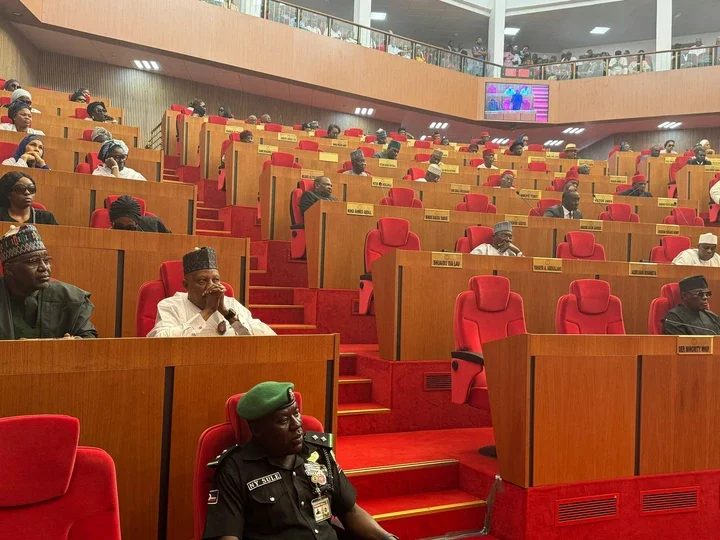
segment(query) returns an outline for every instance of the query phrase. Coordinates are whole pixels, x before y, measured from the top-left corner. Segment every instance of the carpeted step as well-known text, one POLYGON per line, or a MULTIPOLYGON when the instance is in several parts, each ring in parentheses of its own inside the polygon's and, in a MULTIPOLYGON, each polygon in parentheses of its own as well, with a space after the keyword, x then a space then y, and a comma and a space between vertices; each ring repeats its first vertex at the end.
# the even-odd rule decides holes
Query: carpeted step
POLYGON ((250 269, 250 286, 271 286, 271 276, 267 270, 262 270, 250 269))
POLYGON ((316 325, 294 324, 271 324, 269 325, 278 335, 301 334, 314 334, 318 333, 316 325))
POLYGON ((224 222, 216 219, 198 218, 196 221, 196 228, 203 230, 212 230, 221 231, 225 230, 224 227, 224 222))
POLYGON ((253 304, 274 304, 293 305, 294 287, 259 286, 251 285, 249 288, 249 301, 253 304))
POLYGON ((219 209, 214 208, 210 208, 198 206, 196 215, 197 219, 208 219, 217 220, 218 218, 219 209))
POLYGON ((341 351, 340 355, 340 359, 339 374, 341 377, 346 376, 351 376, 355 375, 356 371, 356 364, 357 356, 355 353, 345 352, 341 351))
MULTIPOLYGON (((441 460, 427 461, 349 470, 345 468, 345 473, 350 479, 357 492, 358 502, 362 506, 364 501, 380 498, 405 496, 413 494, 455 489, 459 488, 460 467, 458 459, 443 459, 441 460)), ((372 444, 365 449, 372 452, 372 444)))
POLYGON ((267 324, 304 324, 304 307, 300 305, 264 304, 250 304, 247 306, 254 318, 258 318, 267 324))
POLYGON ((222 237, 226 238, 231 236, 230 231, 216 230, 212 230, 202 229, 196 228, 195 234, 201 236, 213 236, 222 237))
POLYGON ((338 416, 340 417, 364 415, 386 414, 390 412, 390 409, 380 404, 372 402, 365 403, 361 402, 359 403, 350 403, 338 404, 338 416))
POLYGON ((338 383, 338 404, 357 403, 367 403, 371 402, 372 396, 372 379, 353 375, 351 376, 340 376, 338 383))
POLYGON ((170 169, 174 171, 181 166, 181 160, 179 156, 174 156, 164 155, 163 162, 163 169, 170 169))

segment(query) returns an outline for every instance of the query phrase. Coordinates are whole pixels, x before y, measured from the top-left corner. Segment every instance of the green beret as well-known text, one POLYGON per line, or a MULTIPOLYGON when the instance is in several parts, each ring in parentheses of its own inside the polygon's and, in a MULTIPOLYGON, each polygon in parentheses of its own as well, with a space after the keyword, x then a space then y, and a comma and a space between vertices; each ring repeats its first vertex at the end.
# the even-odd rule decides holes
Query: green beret
POLYGON ((294 395, 294 383, 284 382, 267 381, 259 384, 250 389, 239 401, 237 407, 237 412, 240 417, 249 420, 256 420, 276 411, 289 406, 295 400, 294 395))
POLYGON ((401 146, 400 142, 396 141, 391 141, 388 146, 388 148, 394 148, 398 150, 398 152, 401 148, 401 146))

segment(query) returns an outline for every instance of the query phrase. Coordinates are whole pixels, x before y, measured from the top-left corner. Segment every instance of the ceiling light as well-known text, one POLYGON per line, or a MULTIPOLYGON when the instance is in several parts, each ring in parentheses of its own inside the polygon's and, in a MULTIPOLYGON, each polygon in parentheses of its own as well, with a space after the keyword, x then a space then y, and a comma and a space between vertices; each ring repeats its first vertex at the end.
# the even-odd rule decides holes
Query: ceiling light
POLYGON ((359 107, 358 106, 355 110, 355 114, 358 115, 360 114, 361 108, 359 107))
POLYGON ((565 134, 570 133, 573 128, 567 128, 561 132, 565 134))
POLYGON ((144 68, 147 69, 151 69, 151 65, 150 65, 149 61, 143 60, 142 63, 144 68))
POLYGON ((611 29, 608 27, 594 27, 590 32, 590 34, 594 34, 601 35, 605 34, 611 29))
POLYGON ((159 64, 155 61, 150 61, 150 62, 152 69, 157 70, 161 69, 160 68, 159 64))
POLYGON ((519 33, 520 29, 511 27, 506 27, 504 31, 504 35, 509 36, 515 36, 519 33))
POLYGON ((424 141, 424 139, 425 141, 427 137, 426 135, 422 135, 420 138, 420 140, 424 141))
POLYGON ((673 123, 669 126, 668 125, 668 129, 674 129, 682 125, 682 122, 677 122, 673 123))
POLYGON ((430 129, 434 129, 435 128, 437 124, 436 122, 432 122, 429 126, 430 129))
POLYGON ((444 123, 440 126, 442 130, 443 129, 447 129, 449 125, 447 122, 445 123, 444 123))
POLYGON ((665 121, 667 122, 664 122, 659 125, 658 124, 658 128, 665 128, 669 126, 669 125, 673 123, 671 122, 665 121))
POLYGON ((18 17, 20 17, 22 14, 19 12, 12 12, 12 15, 18 17))
POLYGON ((374 110, 373 108, 369 108, 367 111, 367 115, 370 116, 374 114, 374 110))
POLYGON ((498 138, 493 139, 491 142, 494 143, 498 143, 500 139, 498 138))
POLYGON ((544 146, 551 146, 554 141, 553 140, 549 140, 544 143, 544 146))
POLYGON ((387 18, 387 13, 385 12, 371 12, 370 17, 371 20, 381 21, 385 21, 387 18))
POLYGON ((134 60, 134 62, 135 66, 139 69, 143 69, 143 65, 141 61, 137 60, 134 60))
POLYGON ((585 128, 579 128, 577 132, 576 130, 576 134, 579 134, 585 131, 585 128))
POLYGON ((361 115, 366 115, 367 113, 367 108, 362 108, 360 112, 361 115))

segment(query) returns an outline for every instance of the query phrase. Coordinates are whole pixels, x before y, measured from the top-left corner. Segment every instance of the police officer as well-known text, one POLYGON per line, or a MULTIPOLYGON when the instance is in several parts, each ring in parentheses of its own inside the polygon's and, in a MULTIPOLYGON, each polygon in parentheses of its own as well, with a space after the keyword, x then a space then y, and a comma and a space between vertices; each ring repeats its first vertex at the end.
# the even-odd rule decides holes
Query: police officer
POLYGON ((366 512, 356 504, 356 492, 335 460, 332 450, 332 436, 324 433, 304 432, 301 415, 294 397, 292 383, 264 382, 249 390, 238 403, 237 414, 248 422, 252 435, 248 445, 231 447, 207 466, 217 468, 208 498, 208 512, 203 538, 223 540, 257 540, 261 539, 294 540, 337 540, 337 534, 329 522, 336 515, 349 533, 362 540, 387 540, 399 538, 387 532, 366 512))

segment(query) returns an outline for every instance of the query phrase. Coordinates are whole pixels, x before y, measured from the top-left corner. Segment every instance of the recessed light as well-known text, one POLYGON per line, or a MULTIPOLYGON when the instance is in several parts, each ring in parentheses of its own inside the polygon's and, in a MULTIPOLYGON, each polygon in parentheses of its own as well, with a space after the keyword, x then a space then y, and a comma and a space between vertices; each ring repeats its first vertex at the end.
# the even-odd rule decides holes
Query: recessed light
POLYGON ((435 128, 437 124, 436 122, 432 122, 429 126, 430 129, 434 129, 435 128))
POLYGON ((151 65, 150 65, 149 61, 143 60, 142 63, 144 68, 147 69, 151 69, 151 65))
POLYGON ((504 35, 510 36, 514 36, 518 34, 520 30, 520 28, 506 27, 504 31, 504 35))
POLYGON ((561 132, 565 134, 570 133, 570 131, 574 128, 567 128, 561 132))
POLYGON ((160 68, 159 64, 155 61, 150 61, 150 62, 152 69, 157 70, 161 69, 160 68))
POLYGON ((493 139, 491 142, 494 143, 498 143, 500 139, 498 138, 493 139))
POLYGON ((374 114, 374 110, 373 108, 369 108, 367 111, 367 115, 370 116, 374 114))
POLYGON ((594 27, 590 32, 590 34, 594 34, 601 35, 605 34, 611 29, 608 27, 594 27))
POLYGON ((381 21, 385 21, 387 18, 387 13, 385 12, 371 12, 370 17, 371 20, 381 21))
POLYGON ((658 124, 658 128, 665 128, 669 125, 673 123, 671 122, 665 121, 667 122, 664 122, 659 125, 658 124))
POLYGON ((362 108, 360 112, 361 115, 366 115, 367 113, 367 108, 362 108))
POLYGON ((576 134, 579 134, 585 131, 586 128, 579 128, 577 132, 576 130, 576 134))
POLYGON ((355 114, 358 115, 360 115, 361 108, 359 107, 358 106, 355 110, 355 114))
POLYGON ((420 138, 420 140, 424 141, 424 139, 425 141, 427 137, 426 135, 422 135, 420 138))
POLYGON ((143 65, 141 61, 139 60, 134 60, 134 62, 135 66, 139 69, 143 69, 143 65))
POLYGON ((674 129, 682 125, 682 122, 677 122, 673 123, 669 126, 668 125, 668 129, 674 129))
POLYGON ((12 12, 12 15, 18 17, 22 16, 23 15, 19 12, 12 12))
POLYGON ((442 129, 447 129, 449 125, 448 123, 444 123, 439 127, 442 129))

